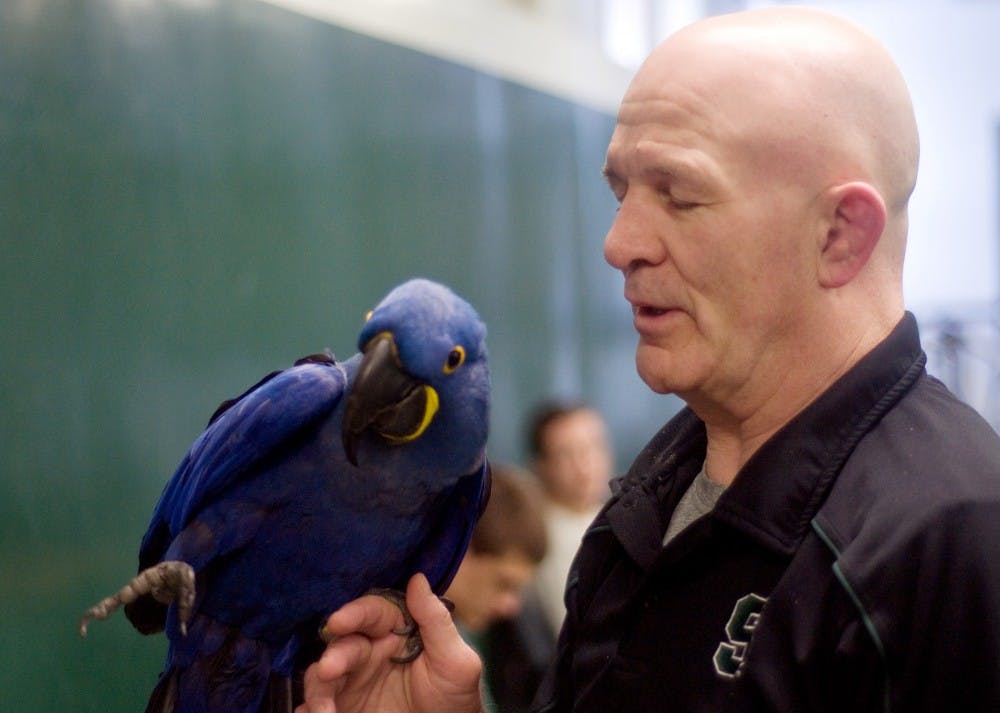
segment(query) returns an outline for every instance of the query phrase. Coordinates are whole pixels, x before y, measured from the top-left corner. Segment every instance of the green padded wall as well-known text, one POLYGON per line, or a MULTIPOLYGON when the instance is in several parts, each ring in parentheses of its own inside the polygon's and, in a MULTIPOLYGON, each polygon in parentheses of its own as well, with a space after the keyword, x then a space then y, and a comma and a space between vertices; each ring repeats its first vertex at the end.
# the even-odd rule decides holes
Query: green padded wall
POLYGON ((13 0, 0 3, 0 390, 0 603, 0 711, 140 711, 160 667, 165 641, 138 636, 121 616, 93 627, 86 641, 74 634, 78 614, 133 573, 139 540, 160 489, 217 404, 270 371, 325 347, 347 357, 365 311, 394 284, 414 274, 442 280, 475 303, 489 325, 494 390, 491 455, 499 460, 521 458, 521 417, 540 396, 555 392, 584 396, 609 411, 621 454, 633 453, 670 411, 646 397, 632 370, 632 337, 620 279, 602 263, 600 244, 615 207, 598 174, 614 118, 464 67, 247 0, 191 3, 111 0, 13 0))

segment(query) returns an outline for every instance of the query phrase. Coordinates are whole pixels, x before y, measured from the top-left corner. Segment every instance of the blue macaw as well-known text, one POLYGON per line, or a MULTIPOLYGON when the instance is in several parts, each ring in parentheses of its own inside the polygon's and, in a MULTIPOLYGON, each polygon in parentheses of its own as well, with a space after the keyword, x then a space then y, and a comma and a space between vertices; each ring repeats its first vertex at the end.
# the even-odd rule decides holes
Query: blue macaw
MULTIPOLYGON (((105 618, 122 603, 130 620, 143 634, 165 630, 170 643, 165 666, 146 711, 178 713, 250 713, 292 710, 294 679, 316 654, 319 626, 337 607, 371 590, 401 590, 414 572, 425 572, 437 595, 443 594, 454 575, 489 493, 489 471, 485 454, 488 425, 489 383, 484 325, 470 305, 439 284, 418 278, 395 288, 368 316, 357 342, 361 352, 341 364, 328 354, 306 358, 287 370, 273 373, 242 395, 222 405, 166 485, 140 546, 140 574, 117 594, 92 607, 80 621, 82 635, 90 618, 105 618)), ((420 653, 419 634, 412 629, 405 661, 420 653)))

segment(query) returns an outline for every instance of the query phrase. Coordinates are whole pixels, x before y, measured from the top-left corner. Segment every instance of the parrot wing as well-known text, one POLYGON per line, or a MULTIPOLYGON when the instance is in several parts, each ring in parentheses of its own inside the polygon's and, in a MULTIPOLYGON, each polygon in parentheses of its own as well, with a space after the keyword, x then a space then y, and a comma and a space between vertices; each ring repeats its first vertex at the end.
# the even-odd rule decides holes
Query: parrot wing
POLYGON ((341 366, 335 363, 311 363, 303 363, 269 376, 233 403, 223 405, 203 433, 194 443, 163 492, 140 548, 140 569, 153 565, 160 559, 170 542, 190 521, 200 508, 231 486, 263 459, 272 457, 299 435, 331 413, 345 393, 346 376, 341 366))
MULTIPOLYGON (((485 459, 480 469, 461 478, 448 496, 441 509, 442 515, 422 545, 411 572, 424 572, 434 592, 442 596, 450 584, 462 560, 468 546, 474 526, 481 515, 489 499, 491 483, 491 473, 488 463, 485 459)), ((397 588, 405 589, 406 581, 398 583, 397 588)))

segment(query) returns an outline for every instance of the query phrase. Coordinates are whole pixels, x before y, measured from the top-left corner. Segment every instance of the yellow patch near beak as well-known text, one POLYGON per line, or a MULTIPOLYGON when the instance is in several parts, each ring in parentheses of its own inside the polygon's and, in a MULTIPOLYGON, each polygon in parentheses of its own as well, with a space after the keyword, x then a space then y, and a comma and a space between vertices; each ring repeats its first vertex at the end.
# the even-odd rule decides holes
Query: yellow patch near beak
POLYGON ((382 437, 391 442, 398 443, 404 443, 414 441, 422 435, 431 423, 439 408, 439 397, 435 389, 428 385, 424 385, 423 388, 425 392, 425 408, 423 416, 419 425, 413 432, 404 436, 392 436, 380 433, 382 437))

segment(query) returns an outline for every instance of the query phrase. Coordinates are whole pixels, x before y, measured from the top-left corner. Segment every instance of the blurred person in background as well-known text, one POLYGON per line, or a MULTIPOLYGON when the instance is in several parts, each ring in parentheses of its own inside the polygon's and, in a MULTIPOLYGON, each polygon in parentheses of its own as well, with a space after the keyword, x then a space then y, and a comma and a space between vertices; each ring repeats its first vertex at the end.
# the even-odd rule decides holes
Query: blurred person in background
MULTIPOLYGON (((487 506, 473 533, 469 548, 445 596, 454 604, 453 617, 461 635, 479 654, 484 663, 483 700, 487 713, 500 713, 512 710, 511 697, 523 698, 525 693, 519 693, 524 681, 504 674, 514 670, 523 670, 525 654, 519 645, 506 640, 498 647, 492 644, 491 625, 518 616, 526 590, 533 580, 548 548, 541 491, 528 474, 510 466, 492 465, 492 492, 487 506), (519 689, 510 691, 512 685, 519 689)), ((528 695, 532 696, 540 678, 538 672, 528 695)))
POLYGON ((532 470, 538 478, 544 491, 546 524, 549 544, 548 553, 540 566, 535 585, 538 601, 554 637, 558 635, 565 613, 563 598, 568 573, 582 537, 609 495, 609 484, 613 471, 613 456, 605 420, 597 410, 585 403, 549 401, 537 406, 529 419, 527 437, 532 470))

